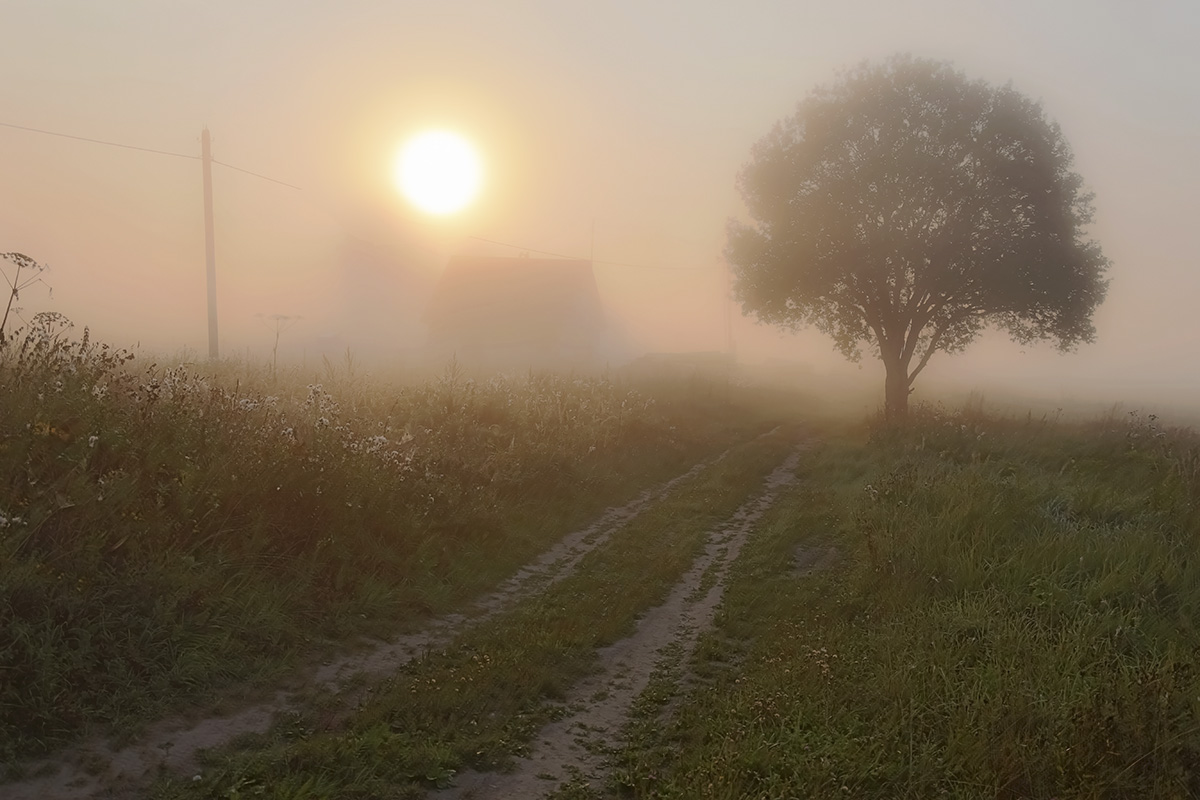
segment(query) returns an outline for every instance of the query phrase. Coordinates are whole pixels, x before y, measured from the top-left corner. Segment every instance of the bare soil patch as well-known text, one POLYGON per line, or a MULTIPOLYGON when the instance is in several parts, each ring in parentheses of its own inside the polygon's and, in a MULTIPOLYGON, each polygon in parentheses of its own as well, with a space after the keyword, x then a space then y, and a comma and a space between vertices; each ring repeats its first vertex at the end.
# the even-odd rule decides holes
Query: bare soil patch
POLYGON ((840 553, 836 547, 797 545, 793 554, 793 574, 799 577, 806 577, 816 572, 822 571, 832 566, 838 560, 840 553))

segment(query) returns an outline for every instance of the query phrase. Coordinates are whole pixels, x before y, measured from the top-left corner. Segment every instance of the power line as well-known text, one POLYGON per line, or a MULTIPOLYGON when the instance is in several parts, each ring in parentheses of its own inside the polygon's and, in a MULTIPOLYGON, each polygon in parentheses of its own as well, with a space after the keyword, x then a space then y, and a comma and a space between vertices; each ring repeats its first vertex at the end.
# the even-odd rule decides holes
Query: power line
MULTIPOLYGON (((52 131, 4 122, 0 122, 0 126, 42 134, 120 148, 150 153, 194 160, 200 160, 202 156, 185 154, 92 138, 52 131)), ((212 163, 290 188, 297 190, 302 188, 289 183, 211 158, 212 163)))
POLYGON ((125 144, 46 130, 4 122, 0 122, 0 126, 59 137, 121 148, 134 150, 175 157, 199 160, 201 156, 184 154, 125 144))
POLYGON ((212 163, 216 164, 268 181, 296 190, 301 191, 301 187, 282 181, 242 168, 220 161, 216 159, 211 159, 212 163))
POLYGON ((693 271, 697 268, 656 265, 638 264, 634 263, 602 260, 597 260, 536 249, 490 239, 478 236, 470 236, 466 238, 537 254, 572 260, 589 261, 596 264, 651 270, 693 271))
MULTIPOLYGON (((47 130, 0 121, 0 126, 35 133, 125 149, 193 160, 200 160, 201 156, 173 152, 47 130)), ((572 260, 582 260, 597 264, 647 270, 694 271, 697 268, 641 264, 626 262, 590 259, 527 247, 476 236, 470 236, 467 238, 518 250, 572 260)), ((210 159, 212 163, 299 191, 303 191, 301 187, 243 168, 214 159, 210 159)))
MULTIPOLYGON (((98 139, 78 136, 0 121, 0 126, 47 135, 92 143, 201 161, 202 156, 177 153, 98 139)), ((215 159, 211 159, 212 163, 293 189, 303 191, 301 187, 215 159)), ((343 221, 323 207, 310 201, 310 205, 325 214, 346 231, 350 229, 343 221)), ((353 234, 347 233, 349 237, 382 249, 387 249, 387 247, 353 234)))

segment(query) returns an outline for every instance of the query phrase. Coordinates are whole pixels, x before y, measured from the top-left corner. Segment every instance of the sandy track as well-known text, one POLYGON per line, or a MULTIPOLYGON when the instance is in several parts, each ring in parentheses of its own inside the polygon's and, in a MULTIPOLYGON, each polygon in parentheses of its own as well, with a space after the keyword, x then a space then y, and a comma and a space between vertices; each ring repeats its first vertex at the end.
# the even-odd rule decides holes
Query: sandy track
POLYGON ((545 796, 574 775, 596 783, 604 778, 605 754, 613 751, 634 700, 646 687, 664 650, 671 648, 682 664, 691 655, 699 635, 710 626, 723 594, 727 573, 759 519, 772 506, 781 488, 795 481, 795 470, 805 446, 801 444, 767 478, 762 492, 739 508, 728 521, 709 532, 704 549, 664 602, 641 618, 633 635, 600 650, 600 672, 580 682, 567 693, 567 707, 573 710, 568 716, 545 726, 536 737, 530 756, 519 760, 514 771, 504 774, 469 772, 458 776, 455 787, 432 794, 440 800, 523 800, 545 796))
POLYGON ((185 774, 195 768, 198 752, 226 744, 240 735, 266 732, 278 714, 303 708, 300 692, 322 687, 336 693, 346 679, 390 673, 428 650, 444 646, 465 629, 485 621, 520 601, 571 575, 585 555, 608 541, 611 535, 676 488, 727 456, 728 450, 714 458, 699 463, 681 475, 649 489, 624 505, 608 508, 592 525, 569 534, 490 593, 475 601, 466 612, 438 617, 416 633, 404 635, 322 665, 303 680, 304 690, 278 692, 267 701, 225 716, 200 719, 175 717, 153 724, 138 743, 120 749, 99 738, 63 751, 56 756, 25 765, 30 774, 51 773, 43 776, 0 785, 0 796, 6 800, 70 800, 138 796, 136 789, 159 769, 185 774))

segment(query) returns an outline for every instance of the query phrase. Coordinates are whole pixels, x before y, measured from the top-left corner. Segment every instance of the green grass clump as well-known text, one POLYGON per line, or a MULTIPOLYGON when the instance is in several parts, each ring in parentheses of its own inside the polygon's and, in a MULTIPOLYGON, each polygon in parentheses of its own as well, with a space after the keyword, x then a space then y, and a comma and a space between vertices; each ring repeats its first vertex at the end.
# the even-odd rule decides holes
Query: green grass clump
POLYGON ((808 467, 798 491, 782 502, 742 554, 714 632, 705 637, 668 713, 642 703, 617 764, 615 783, 631 796, 668 798, 901 797, 1091 798, 1190 797, 1200 794, 1200 590, 1200 437, 1137 415, 1076 426, 923 410, 903 429, 879 429, 865 442, 831 441, 808 467), (795 547, 836 546, 842 557, 831 570, 801 577, 791 569, 795 547))
POLYGON ((0 348, 0 760, 43 752, 112 719, 118 732, 230 683, 275 677, 318 639, 385 633, 455 605, 497 582, 548 544, 610 503, 625 500, 651 482, 672 476, 743 432, 724 418, 728 404, 662 404, 606 379, 540 375, 473 382, 451 368, 440 380, 388 388, 351 374, 307 381, 236 365, 162 367, 90 340, 65 337, 65 320, 40 314, 30 329, 9 336, 0 348))

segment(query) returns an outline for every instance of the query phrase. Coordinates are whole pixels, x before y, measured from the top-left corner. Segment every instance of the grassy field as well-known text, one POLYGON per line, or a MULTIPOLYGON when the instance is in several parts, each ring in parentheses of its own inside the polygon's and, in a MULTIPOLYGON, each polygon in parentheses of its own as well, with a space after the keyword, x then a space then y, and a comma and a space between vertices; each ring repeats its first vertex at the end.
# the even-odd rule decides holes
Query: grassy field
POLYGON ((908 429, 834 438, 804 467, 799 491, 778 505, 740 562, 716 628, 703 639, 693 664, 666 662, 637 707, 607 790, 622 796, 666 798, 910 797, 1067 798, 1194 797, 1200 795, 1200 558, 1200 440, 1192 432, 1164 430, 1151 418, 1124 414, 1079 427, 1026 418, 1001 420, 925 409, 908 429), (810 574, 795 570, 796 554, 834 546, 840 556, 830 569, 810 574))
POLYGON ((307 654, 363 634, 386 634, 448 610, 510 573, 571 527, 763 426, 762 420, 728 412, 727 400, 709 393, 653 398, 605 379, 534 375, 476 382, 450 367, 440 380, 395 388, 372 383, 345 366, 318 378, 227 363, 204 369, 146 363, 86 338, 67 338, 63 321, 44 315, 0 350, 0 763, 46 751, 92 731, 135 733, 139 725, 233 685, 269 686, 307 654))
POLYGON ((0 349, 0 762, 47 751, 97 730, 136 739, 140 726, 174 709, 200 707, 235 689, 249 699, 358 637, 416 630, 489 591, 571 531, 671 477, 686 476, 589 546, 572 567, 377 678, 362 677, 341 693, 315 689, 270 728, 209 753, 187 774, 146 775, 137 792, 167 800, 214 798, 420 797, 534 764, 552 722, 613 701, 603 688, 580 700, 578 687, 600 676, 626 681, 605 648, 630 639, 694 567, 731 546, 719 531, 767 496, 729 571, 705 571, 687 602, 719 601, 712 625, 668 631, 602 753, 604 765, 543 774, 544 796, 671 798, 1101 798, 1200 797, 1200 437, 1144 414, 1115 412, 1090 423, 918 406, 907 425, 797 422, 799 400, 768 391, 674 380, 635 389, 616 380, 545 375, 470 381, 452 367, 437 381, 385 388, 344 367, 310 377, 229 363, 203 370, 145 364, 86 340, 68 340, 48 321, 0 349), (795 483, 764 482, 797 462, 795 483))

